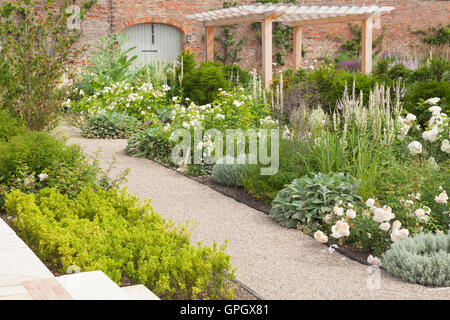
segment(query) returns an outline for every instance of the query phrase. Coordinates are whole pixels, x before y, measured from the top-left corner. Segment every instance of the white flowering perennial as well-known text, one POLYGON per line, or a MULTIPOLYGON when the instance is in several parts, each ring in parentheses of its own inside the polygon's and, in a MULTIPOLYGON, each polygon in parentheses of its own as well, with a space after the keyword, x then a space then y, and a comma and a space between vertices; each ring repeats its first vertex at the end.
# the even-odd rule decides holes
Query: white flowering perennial
POLYGON ((414 156, 415 155, 421 154, 423 150, 423 148, 421 143, 417 141, 412 141, 408 146, 408 147, 410 154, 414 156))

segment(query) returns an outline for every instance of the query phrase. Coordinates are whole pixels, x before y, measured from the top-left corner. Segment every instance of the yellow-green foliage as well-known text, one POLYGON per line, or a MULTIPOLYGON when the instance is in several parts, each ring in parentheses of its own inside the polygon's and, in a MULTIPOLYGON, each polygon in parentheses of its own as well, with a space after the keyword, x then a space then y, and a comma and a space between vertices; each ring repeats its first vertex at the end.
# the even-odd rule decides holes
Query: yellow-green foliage
POLYGON ((95 192, 89 187, 81 191, 75 200, 71 200, 54 189, 43 189, 37 194, 26 194, 18 190, 7 194, 5 207, 8 215, 13 217, 11 224, 18 234, 49 267, 60 272, 65 272, 69 266, 76 265, 83 271, 102 270, 113 280, 120 285, 124 279, 136 284, 144 284, 157 295, 164 299, 221 299, 232 298, 234 272, 230 264, 230 257, 224 253, 226 245, 209 247, 191 246, 187 227, 165 221, 159 214, 155 213, 149 202, 143 204, 125 191, 114 190, 95 192))

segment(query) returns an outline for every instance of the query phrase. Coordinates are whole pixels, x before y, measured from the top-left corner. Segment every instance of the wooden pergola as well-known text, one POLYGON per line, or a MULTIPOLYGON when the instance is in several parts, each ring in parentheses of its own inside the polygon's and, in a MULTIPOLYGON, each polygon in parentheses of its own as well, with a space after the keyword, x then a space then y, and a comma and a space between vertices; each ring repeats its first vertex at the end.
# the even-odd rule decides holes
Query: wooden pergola
POLYGON ((284 4, 272 4, 260 4, 239 6, 188 15, 187 18, 202 22, 206 29, 206 56, 208 61, 214 61, 214 27, 261 22, 262 26, 262 59, 263 79, 265 87, 269 86, 272 79, 272 56, 273 52, 272 43, 272 22, 280 22, 293 27, 293 69, 298 69, 302 64, 302 29, 309 26, 329 24, 333 23, 362 21, 362 72, 366 74, 372 72, 372 30, 374 25, 379 25, 380 17, 394 9, 394 7, 378 6, 315 6, 284 4))

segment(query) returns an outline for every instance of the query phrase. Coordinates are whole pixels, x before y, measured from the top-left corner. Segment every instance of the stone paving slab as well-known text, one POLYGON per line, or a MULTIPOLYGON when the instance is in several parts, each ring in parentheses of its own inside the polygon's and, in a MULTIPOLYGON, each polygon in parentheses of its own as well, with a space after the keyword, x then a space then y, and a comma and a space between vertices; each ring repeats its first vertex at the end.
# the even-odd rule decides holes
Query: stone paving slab
POLYGON ((373 287, 367 284, 372 283, 368 267, 347 258, 336 252, 330 253, 327 248, 310 237, 295 230, 280 227, 264 214, 149 160, 132 158, 123 153, 127 140, 90 140, 73 137, 68 142, 81 145, 87 153, 93 155, 100 147, 103 151, 103 166, 117 154, 117 168, 113 171, 114 175, 127 168, 131 169, 127 182, 128 191, 143 200, 151 198, 155 210, 165 218, 181 223, 195 221, 192 237, 193 244, 199 241, 208 245, 215 242, 222 243, 228 239, 227 253, 231 256, 233 266, 237 267, 237 278, 264 298, 271 299, 450 299, 450 288, 436 289, 407 283, 384 273, 379 273, 379 286, 373 287))
POLYGON ((133 285, 135 286, 122 287, 121 290, 127 294, 132 300, 160 300, 157 296, 146 287, 143 285, 133 285))
POLYGON ((0 217, 0 288, 19 285, 24 281, 34 280, 53 277, 53 275, 25 243, 15 233, 0 217))
POLYGON ((90 272, 75 273, 58 277, 55 279, 74 300, 130 300, 130 298, 125 291, 122 291, 120 287, 109 278, 101 271, 94 271, 90 272))

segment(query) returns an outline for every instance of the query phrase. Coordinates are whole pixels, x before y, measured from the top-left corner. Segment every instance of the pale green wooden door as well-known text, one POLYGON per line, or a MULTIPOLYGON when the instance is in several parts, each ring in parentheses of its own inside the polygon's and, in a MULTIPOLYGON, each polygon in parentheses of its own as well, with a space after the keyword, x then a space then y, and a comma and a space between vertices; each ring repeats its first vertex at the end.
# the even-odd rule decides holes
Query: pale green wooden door
POLYGON ((168 25, 160 24, 138 24, 125 29, 124 34, 128 36, 129 40, 125 44, 125 49, 136 47, 133 51, 130 52, 130 57, 135 55, 138 57, 134 64, 140 65, 144 65, 158 59, 169 63, 173 63, 182 49, 183 39, 182 32, 176 28, 168 25))

